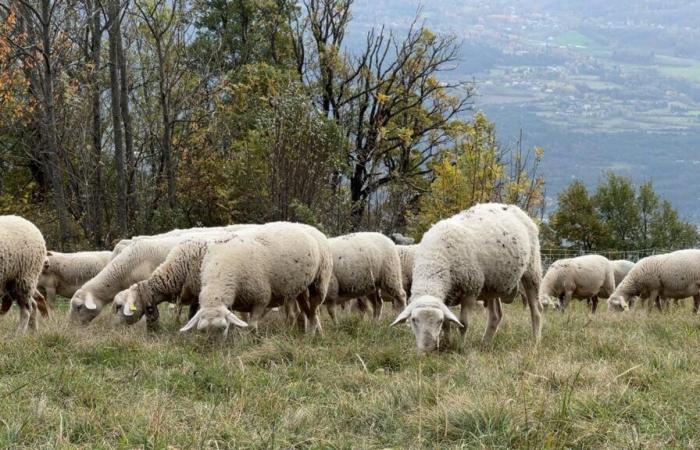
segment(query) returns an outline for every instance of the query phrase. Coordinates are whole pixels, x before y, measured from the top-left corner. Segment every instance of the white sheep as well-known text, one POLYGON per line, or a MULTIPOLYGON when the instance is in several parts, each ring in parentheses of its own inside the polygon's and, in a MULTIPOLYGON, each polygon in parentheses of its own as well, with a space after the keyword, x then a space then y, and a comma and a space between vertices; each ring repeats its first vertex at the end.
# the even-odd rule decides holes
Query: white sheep
POLYGON ((541 275, 541 269, 538 227, 518 206, 490 203, 477 205, 448 219, 436 223, 425 234, 415 253, 411 299, 409 305, 396 319, 392 325, 408 320, 416 337, 418 349, 422 351, 431 351, 438 348, 443 323, 452 322, 461 327, 463 338, 468 324, 469 311, 476 305, 477 298, 483 300, 490 316, 482 342, 489 344, 497 330, 502 314, 501 302, 511 303, 518 292, 518 283, 522 282, 527 297, 535 342, 539 341, 541 334, 541 307, 538 294, 541 275), (447 306, 461 305, 460 321, 447 306))
MULTIPOLYGON (((178 244, 188 239, 187 234, 176 237, 168 237, 141 239, 135 241, 129 245, 106 265, 96 276, 86 282, 72 297, 70 314, 72 322, 85 324, 94 319, 101 311, 104 306, 112 302, 115 295, 135 283, 146 279, 166 258, 169 252, 178 244)), ((218 239, 230 236, 233 232, 219 231, 211 231, 207 233, 199 233, 195 235, 201 239, 218 239)))
POLYGON ((693 296, 694 304, 693 310, 696 314, 700 306, 700 250, 694 249, 676 251, 671 253, 646 257, 637 262, 610 297, 608 303, 612 309, 625 310, 629 309, 629 302, 635 295, 643 299, 649 299, 649 309, 660 299, 681 299, 693 296))
POLYGON ((634 267, 635 263, 631 261, 625 260, 613 260, 611 262, 614 270, 615 286, 619 285, 630 270, 634 267))
POLYGON ((55 304, 56 294, 69 298, 87 281, 92 278, 104 268, 111 258, 112 251, 89 251, 70 253, 62 253, 54 251, 48 251, 44 267, 39 279, 38 285, 46 294, 46 298, 50 305, 55 304))
POLYGON ((380 233, 368 232, 361 232, 328 239, 333 257, 333 273, 325 303, 333 322, 337 324, 336 309, 337 305, 358 297, 367 296, 373 305, 375 319, 380 317, 383 303, 382 292, 392 299, 395 308, 399 311, 406 306, 406 295, 402 285, 402 269, 400 256, 395 244, 388 238, 380 233))
POLYGON ((185 332, 195 328, 199 330, 220 329, 226 334, 230 325, 244 326, 245 322, 240 321, 229 309, 250 313, 248 325, 256 330, 259 321, 270 308, 279 307, 295 299, 311 325, 311 332, 322 331, 317 311, 326 296, 333 269, 333 261, 328 241, 323 233, 308 225, 284 222, 276 222, 241 231, 225 243, 210 244, 201 266, 201 289, 199 297, 200 309, 195 315, 180 331, 185 332))
MULTIPOLYGON (((158 305, 165 301, 169 301, 179 296, 178 303, 190 306, 190 320, 198 307, 198 297, 200 290, 200 271, 203 259, 207 251, 209 241, 194 238, 178 244, 169 252, 166 258, 147 279, 134 284, 126 290, 119 292, 114 298, 115 311, 119 320, 124 323, 131 324, 138 322, 144 314, 147 316, 149 327, 153 326, 158 318, 158 305)), ((231 239, 227 236, 224 240, 231 239)))
POLYGON ((36 226, 27 220, 17 216, 0 216, 0 299, 2 303, 0 307, 0 314, 5 314, 10 308, 13 302, 17 303, 20 309, 19 331, 23 333, 30 327, 36 329, 36 314, 37 308, 45 317, 48 313, 44 298, 36 290, 39 277, 44 266, 46 254, 45 242, 42 234, 36 226))
POLYGON ((540 290, 541 299, 543 303, 548 303, 565 310, 572 298, 586 299, 590 303, 592 313, 596 312, 599 297, 608 298, 615 289, 615 278, 613 266, 608 259, 600 255, 587 255, 578 257, 563 259, 556 261, 550 266, 541 283, 540 290))

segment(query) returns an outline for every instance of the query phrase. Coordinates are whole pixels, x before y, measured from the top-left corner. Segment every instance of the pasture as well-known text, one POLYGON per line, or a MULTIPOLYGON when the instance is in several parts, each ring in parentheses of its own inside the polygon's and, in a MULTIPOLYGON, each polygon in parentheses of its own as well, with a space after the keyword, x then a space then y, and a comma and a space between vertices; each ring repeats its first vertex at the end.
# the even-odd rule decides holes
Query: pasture
POLYGON ((564 314, 546 311, 541 345, 532 348, 529 314, 519 303, 504 306, 505 317, 492 347, 483 349, 479 343, 485 322, 485 311, 476 311, 463 352, 453 345, 438 354, 418 356, 414 338, 407 326, 387 327, 395 313, 386 307, 380 325, 345 311, 337 328, 323 311, 324 336, 305 336, 287 329, 271 312, 257 336, 247 332, 233 332, 224 342, 201 335, 180 335, 173 317, 163 310, 161 331, 149 335, 142 324, 129 328, 113 327, 106 312, 85 329, 69 327, 65 305, 41 323, 39 333, 16 337, 17 309, 0 320, 0 448, 145 448, 152 449, 221 448, 693 448, 700 445, 700 317, 691 314, 689 304, 668 313, 634 311, 625 315, 608 313, 605 307, 593 318, 578 301, 564 314))

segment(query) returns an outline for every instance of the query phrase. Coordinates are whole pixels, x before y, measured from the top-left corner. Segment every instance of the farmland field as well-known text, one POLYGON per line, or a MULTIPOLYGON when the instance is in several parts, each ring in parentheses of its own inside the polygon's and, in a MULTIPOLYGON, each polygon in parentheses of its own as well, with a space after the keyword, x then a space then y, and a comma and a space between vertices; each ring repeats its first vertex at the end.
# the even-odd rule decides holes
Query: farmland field
POLYGON ((700 317, 690 314, 690 304, 667 313, 637 311, 624 315, 600 312, 593 318, 579 302, 566 314, 546 312, 542 343, 536 349, 531 346, 529 315, 519 304, 505 306, 503 323, 491 348, 478 345, 486 314, 477 310, 464 352, 453 345, 436 355, 418 356, 414 339, 407 327, 388 328, 393 312, 386 310, 379 326, 346 312, 337 328, 331 325, 324 311, 325 335, 310 338, 288 330, 273 313, 258 334, 232 333, 225 342, 196 335, 178 335, 176 322, 164 311, 162 331, 149 335, 141 325, 130 328, 113 327, 105 316, 83 330, 67 327, 65 308, 40 324, 40 332, 23 337, 15 337, 16 311, 0 320, 3 343, 0 360, 0 448, 458 448, 691 448, 700 446, 700 317))

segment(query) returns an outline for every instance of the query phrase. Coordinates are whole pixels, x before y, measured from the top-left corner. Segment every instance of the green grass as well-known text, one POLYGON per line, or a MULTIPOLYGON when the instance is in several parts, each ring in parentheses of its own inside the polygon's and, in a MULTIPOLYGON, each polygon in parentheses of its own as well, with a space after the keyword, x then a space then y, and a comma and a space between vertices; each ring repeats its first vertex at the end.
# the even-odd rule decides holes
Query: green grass
POLYGON ((664 75, 676 78, 682 78, 692 82, 700 82, 700 62, 694 61, 693 63, 687 66, 659 66, 658 69, 664 75))
POLYGON ((0 448, 157 448, 617 448, 692 448, 700 445, 700 320, 686 308, 663 314, 637 311, 624 316, 602 312, 592 318, 578 303, 569 314, 546 313, 542 342, 537 349, 531 346, 529 314, 518 305, 506 306, 504 320, 491 349, 478 345, 486 315, 479 310, 468 334, 468 346, 461 353, 454 345, 436 355, 418 356, 414 339, 407 327, 389 328, 389 311, 379 326, 347 313, 336 328, 326 320, 323 337, 304 336, 288 330, 271 314, 258 336, 235 332, 224 342, 199 335, 179 335, 173 319, 164 311, 162 331, 149 335, 141 324, 129 329, 112 327, 104 317, 83 330, 67 326, 65 309, 42 322, 40 332, 23 337, 15 337, 16 311, 0 320, 0 448))

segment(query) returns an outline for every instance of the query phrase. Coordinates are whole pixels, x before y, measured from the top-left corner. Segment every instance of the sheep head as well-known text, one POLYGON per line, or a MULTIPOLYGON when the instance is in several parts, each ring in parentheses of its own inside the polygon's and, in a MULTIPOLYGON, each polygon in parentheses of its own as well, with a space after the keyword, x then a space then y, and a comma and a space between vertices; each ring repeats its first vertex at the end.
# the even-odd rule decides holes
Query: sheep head
POLYGON ((411 302, 405 310, 399 314, 391 326, 405 322, 410 319, 410 326, 415 336, 418 350, 422 352, 436 351, 439 346, 439 339, 443 324, 447 321, 453 322, 462 328, 464 326, 453 312, 440 299, 430 296, 421 296, 411 302))
POLYGON ((145 312, 136 284, 134 284, 128 289, 120 292, 115 296, 114 303, 114 312, 118 322, 130 325, 134 324, 139 321, 145 312))
POLYGON ((70 318, 73 323, 86 324, 93 320, 100 312, 103 306, 103 301, 95 296, 92 292, 80 289, 72 296, 70 310, 70 318))
POLYGON ((629 307, 628 303, 625 298, 621 295, 617 295, 613 294, 607 301, 609 310, 621 312, 628 311, 629 307))
POLYGON ((200 309, 184 327, 179 330, 182 332, 186 332, 195 328, 199 331, 221 331, 225 337, 228 333, 230 325, 237 327, 246 328, 248 324, 239 318, 224 306, 222 305, 217 307, 204 307, 200 309))

